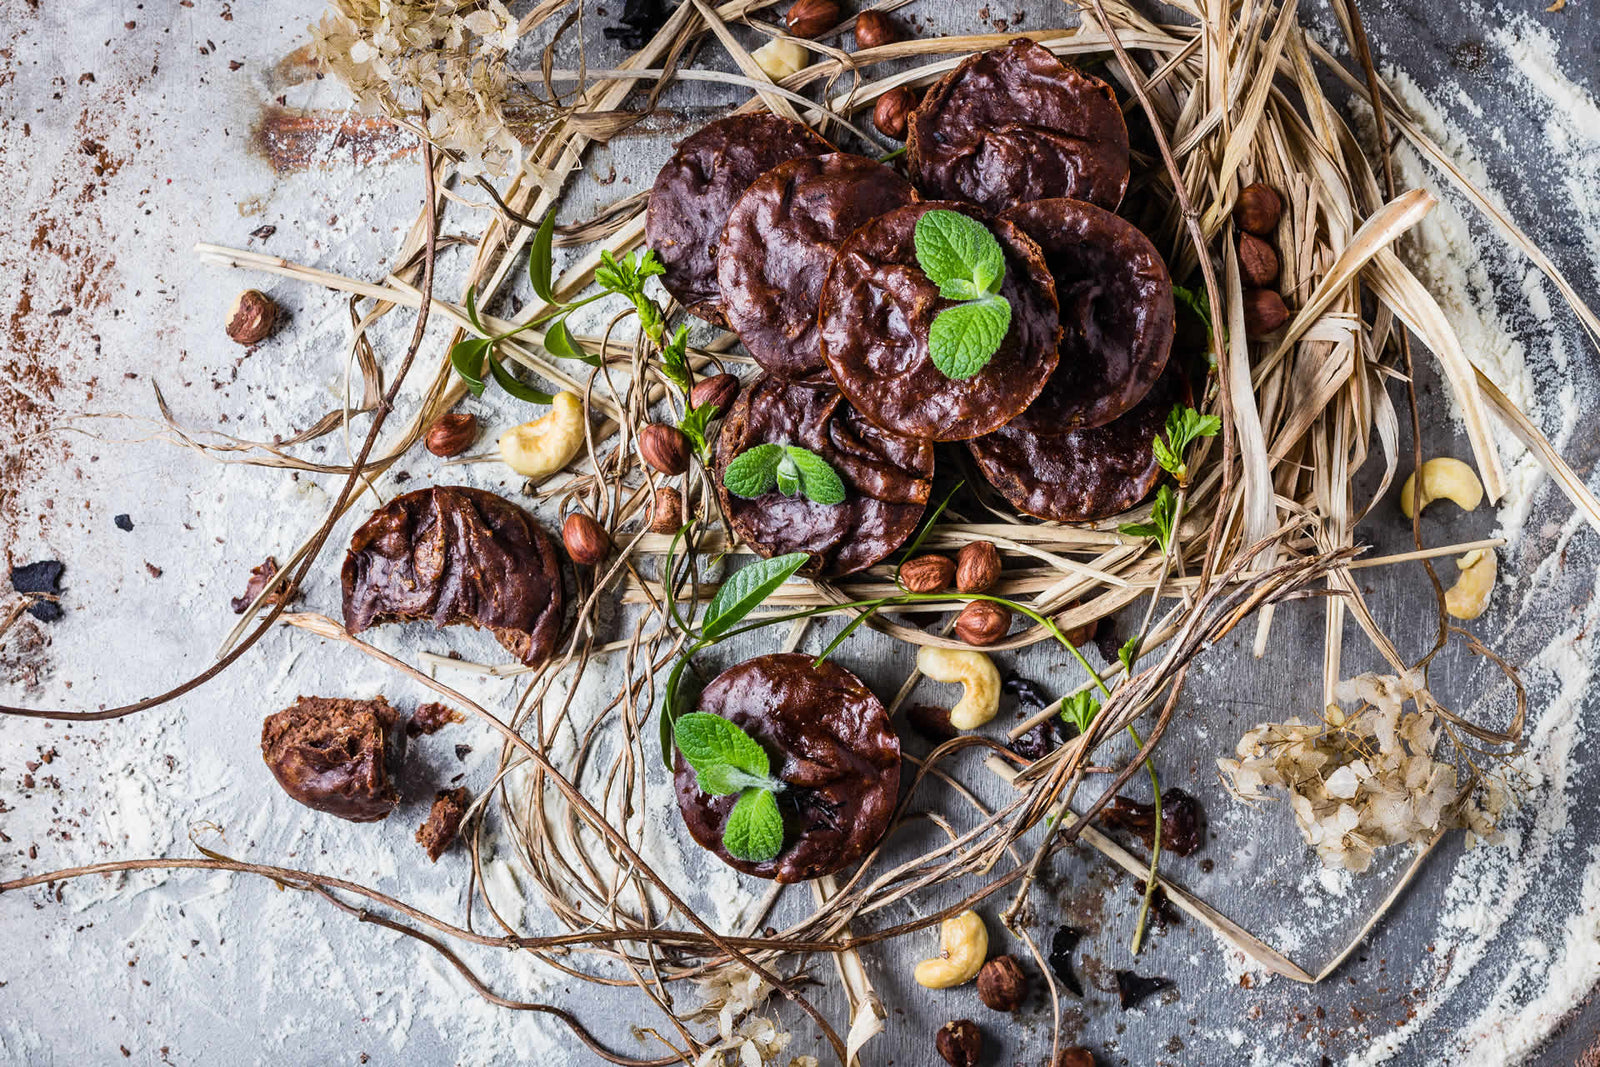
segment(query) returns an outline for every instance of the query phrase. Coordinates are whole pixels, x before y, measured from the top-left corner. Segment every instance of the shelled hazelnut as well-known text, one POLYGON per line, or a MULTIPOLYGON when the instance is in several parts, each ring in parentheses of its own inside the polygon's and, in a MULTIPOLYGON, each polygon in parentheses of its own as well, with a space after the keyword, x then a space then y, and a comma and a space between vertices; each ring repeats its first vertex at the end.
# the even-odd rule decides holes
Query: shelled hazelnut
POLYGON ((659 472, 669 475, 683 474, 688 468, 690 459, 690 447, 687 437, 676 427, 663 423, 654 423, 645 427, 640 433, 638 443, 640 457, 659 472))
POLYGON ((683 503, 681 494, 676 488, 669 486, 662 486, 655 491, 649 516, 649 529, 656 533, 675 533, 682 525, 683 503))
POLYGON ((936 1051, 951 1067, 976 1067, 980 1062, 982 1051, 982 1037, 978 1026, 972 1020, 957 1020, 946 1023, 937 1033, 935 1041, 936 1051))
POLYGON ((955 626, 955 634, 961 640, 973 646, 985 646, 993 644, 1004 638, 1009 631, 1012 618, 1010 609, 991 601, 972 601, 958 615, 955 626))
POLYGON ((272 298, 259 290, 247 289, 239 294, 234 300, 227 315, 226 328, 227 335, 237 343, 248 346, 259 343, 270 335, 276 323, 279 308, 272 298))
POLYGON ((442 458, 451 458, 467 451, 479 435, 478 419, 470 413, 446 413, 431 426, 424 439, 425 448, 431 453, 442 458))
POLYGON ((885 136, 897 140, 905 140, 910 116, 918 105, 919 97, 915 90, 908 86, 896 86, 880 96, 874 108, 873 123, 877 130, 885 136))
POLYGON ((955 579, 957 587, 963 593, 981 593, 992 587, 1000 576, 1001 562, 997 551, 992 542, 984 540, 971 542, 962 548, 957 557, 957 567, 955 579))
POLYGON ((580 512, 574 512, 565 518, 562 531, 563 541, 569 555, 575 563, 582 565, 594 565, 603 561, 609 552, 611 545, 609 536, 601 525, 592 517, 580 512))
POLYGON ((1029 978, 1013 956, 1003 955, 987 961, 977 977, 977 985, 979 996, 986 1006, 994 1010, 1008 1013, 1018 1010, 1026 1000, 1029 990, 1029 978))
POLYGON ((1241 190, 1234 211, 1235 223, 1245 232, 1264 237, 1275 229, 1281 216, 1283 207, 1282 199, 1274 189, 1262 183, 1253 183, 1241 190))
POLYGON ((834 0, 798 0, 789 9, 785 17, 787 29, 793 36, 808 39, 815 38, 833 27, 840 21, 841 11, 840 5, 834 0))
POLYGON ((855 38, 858 49, 867 49, 879 47, 893 43, 902 38, 896 25, 886 13, 872 8, 859 12, 855 29, 855 38))
POLYGON ((900 579, 909 592, 922 594, 937 593, 947 588, 955 576, 956 564, 946 556, 934 553, 919 556, 904 563, 900 569, 900 579))
POLYGON ((1238 255, 1240 274, 1245 285, 1252 287, 1268 287, 1277 280, 1280 272, 1280 263, 1277 253, 1268 242, 1249 233, 1242 233, 1239 238, 1238 255))

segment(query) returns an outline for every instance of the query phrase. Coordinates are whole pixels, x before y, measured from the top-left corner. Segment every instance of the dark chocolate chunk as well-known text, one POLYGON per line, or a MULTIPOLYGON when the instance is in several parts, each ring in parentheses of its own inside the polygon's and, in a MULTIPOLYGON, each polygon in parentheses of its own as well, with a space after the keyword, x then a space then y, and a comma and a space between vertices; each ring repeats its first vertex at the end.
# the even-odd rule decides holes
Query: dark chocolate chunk
POLYGON ((828 660, 817 666, 809 654, 772 654, 745 661, 720 674, 700 695, 697 710, 732 720, 763 746, 771 762, 772 773, 788 785, 777 797, 784 822, 784 845, 777 858, 760 864, 731 857, 721 839, 736 796, 708 796, 700 791, 695 774, 680 754, 676 759, 675 788, 681 813, 693 838, 729 865, 745 873, 789 883, 837 872, 858 860, 878 842, 888 826, 897 800, 900 772, 900 745, 881 702, 857 677, 828 660))
POLYGON ((1142 977, 1130 970, 1120 970, 1115 972, 1120 1006, 1124 1011, 1136 1006, 1151 994, 1176 986, 1171 979, 1157 977, 1142 977))
MULTIPOLYGON (((1202 845, 1204 840, 1205 820, 1203 810, 1196 799, 1180 787, 1162 789, 1161 812, 1162 819, 1161 840, 1163 851, 1182 856, 1190 855, 1202 845)), ((1127 830, 1137 835, 1148 849, 1154 841, 1155 808, 1153 804, 1136 801, 1117 795, 1101 811, 1099 818, 1106 826, 1127 830)))
POLYGON ((646 224, 646 240, 666 268, 661 280, 667 290, 692 314, 718 325, 726 325, 722 295, 717 283, 716 250, 731 209, 750 184, 771 168, 796 157, 832 152, 833 147, 803 125, 769 113, 734 115, 712 122, 684 140, 658 174, 650 194, 646 224))
MULTIPOLYGON (((12 567, 10 573, 12 587, 18 594, 39 594, 47 596, 54 596, 60 594, 60 585, 65 565, 59 561, 48 560, 12 567)), ((40 599, 30 604, 26 612, 41 621, 52 622, 59 620, 63 614, 63 610, 57 601, 40 599)))
POLYGON ((792 159, 768 171, 749 186, 730 214, 717 251, 717 276, 727 321, 753 357, 768 371, 784 377, 796 377, 824 369, 817 333, 817 315, 823 284, 840 244, 861 225, 886 212, 918 200, 912 185, 893 170, 872 160, 845 152, 792 159))
POLYGON ((404 494, 376 511, 354 534, 342 571, 343 613, 346 627, 352 634, 382 622, 430 620, 438 627, 464 623, 487 629, 522 662, 533 667, 543 662, 554 648, 563 623, 565 604, 559 556, 553 541, 525 511, 497 495, 473 488, 440 486, 404 494))
POLYGON ((919 703, 911 706, 906 712, 907 723, 919 734, 928 740, 936 744, 952 739, 959 733, 950 721, 950 711, 949 707, 919 703))
POLYGON ((386 817, 400 801, 394 782, 405 741, 398 714, 381 695, 372 701, 300 696, 293 705, 264 719, 261 746, 264 760, 285 792, 302 805, 355 822, 377 821, 386 817))
POLYGON ((1129 179, 1129 140, 1121 109, 1109 84, 1065 64, 1041 44, 1020 38, 1004 47, 970 56, 929 90, 908 125, 907 162, 915 183, 930 197, 969 200, 995 212, 1023 202, 1056 197, 1071 197, 1116 209, 1129 179))
MULTIPOLYGON (((241 597, 231 598, 230 604, 234 613, 241 614, 246 611, 264 589, 268 587, 278 577, 279 569, 274 557, 268 556, 263 563, 252 568, 245 593, 241 597)), ((279 589, 261 601, 264 608, 283 602, 283 590, 279 589)))
POLYGON ((831 384, 818 381, 787 381, 764 374, 740 394, 719 435, 714 470, 721 507, 736 533, 764 557, 803 550, 813 557, 802 573, 835 577, 859 571, 886 557, 912 535, 923 514, 931 490, 934 456, 930 443, 886 433, 859 416, 831 384), (790 497, 774 488, 755 498, 735 497, 723 484, 727 464, 750 448, 765 443, 793 444, 816 452, 838 472, 847 493, 843 503, 832 505, 817 504, 800 494, 790 497))
POLYGON ((1013 423, 968 444, 981 473, 1016 509, 1039 518, 1069 522, 1086 521, 1115 515, 1134 506, 1153 490, 1162 473, 1151 446, 1154 436, 1161 431, 1174 404, 1188 400, 1188 383, 1174 366, 1134 410, 1105 426, 1059 434, 1039 434, 1013 423))
POLYGON ((464 721, 463 716, 456 710, 442 703, 430 702, 417 707, 405 729, 409 738, 421 735, 431 735, 449 724, 464 721))
POLYGON ((1056 433, 1106 424, 1130 410, 1151 391, 1166 369, 1174 335, 1175 317, 1171 279, 1164 261, 1146 236, 1132 224, 1099 207, 1076 200, 1054 199, 1022 204, 1002 214, 1038 242, 1056 287, 1062 329, 1059 364, 1042 394, 1014 422, 1020 428, 1039 433, 1056 433))
POLYGON ((1044 684, 1013 673, 1009 673, 1002 678, 1002 692, 1016 697, 1019 711, 1031 712, 1043 708, 1056 700, 1049 693, 1044 684))
POLYGON ((843 243, 824 288, 818 325, 823 355, 846 397, 869 420, 892 433, 938 441, 963 440, 993 431, 1015 417, 1040 394, 1058 362, 1059 325, 1054 287, 1037 244, 1012 224, 993 219, 970 205, 948 201, 918 203, 894 210, 861 227, 843 243), (1009 330, 986 367, 961 381, 947 377, 929 358, 929 331, 934 318, 951 304, 918 265, 914 242, 916 221, 934 209, 958 211, 986 223, 1005 253, 1006 271, 1000 292, 1011 305, 1009 330))
POLYGON ((135 527, 129 515, 125 513, 114 516, 114 525, 119 529, 125 531, 131 531, 135 527))
POLYGON ((465 787, 438 791, 425 821, 416 832, 415 840, 422 845, 431 862, 435 862, 454 843, 471 800, 470 794, 465 787))
POLYGON ((1085 933, 1080 928, 1064 926, 1057 929, 1052 938, 1051 950, 1047 960, 1052 972, 1064 987, 1080 998, 1084 995, 1081 982, 1075 971, 1072 954, 1085 933))

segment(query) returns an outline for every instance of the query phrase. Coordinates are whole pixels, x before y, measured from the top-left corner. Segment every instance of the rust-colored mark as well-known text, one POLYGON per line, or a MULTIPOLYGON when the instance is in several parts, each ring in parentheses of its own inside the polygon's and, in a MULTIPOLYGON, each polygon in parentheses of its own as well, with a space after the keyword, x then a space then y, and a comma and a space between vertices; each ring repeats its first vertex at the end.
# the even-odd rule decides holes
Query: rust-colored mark
POLYGON ((415 153, 419 149, 416 138, 380 116, 360 116, 342 112, 306 111, 269 105, 263 109, 262 118, 254 133, 254 143, 276 173, 285 174, 317 169, 328 170, 346 166, 362 167, 391 162, 415 153))

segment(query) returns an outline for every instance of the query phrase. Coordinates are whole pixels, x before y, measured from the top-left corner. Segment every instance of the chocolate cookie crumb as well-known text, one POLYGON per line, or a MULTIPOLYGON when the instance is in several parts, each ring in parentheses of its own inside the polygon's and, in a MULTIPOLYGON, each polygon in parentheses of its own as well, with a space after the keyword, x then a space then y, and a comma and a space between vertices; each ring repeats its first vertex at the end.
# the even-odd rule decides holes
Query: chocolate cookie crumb
POLYGON ((415 833, 415 840, 422 845, 431 862, 435 862, 454 843, 471 800, 469 791, 462 786, 452 790, 442 790, 437 793, 426 820, 415 833))

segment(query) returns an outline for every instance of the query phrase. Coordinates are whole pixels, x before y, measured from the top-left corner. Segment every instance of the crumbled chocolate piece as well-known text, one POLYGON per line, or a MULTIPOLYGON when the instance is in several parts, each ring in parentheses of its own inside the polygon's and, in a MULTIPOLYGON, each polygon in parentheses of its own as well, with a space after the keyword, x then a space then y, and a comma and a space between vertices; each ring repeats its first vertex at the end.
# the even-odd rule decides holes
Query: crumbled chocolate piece
POLYGON ((1050 704, 1055 698, 1050 695, 1043 683, 1032 680, 1011 672, 1002 678, 1002 692, 1017 697, 1019 711, 1026 712, 1036 711, 1050 704))
POLYGON ((431 862, 435 862, 454 843, 471 800, 470 794, 466 788, 461 787, 451 790, 442 790, 437 793, 425 822, 420 826, 415 835, 415 840, 422 845, 431 862))
MULTIPOLYGON (((1205 823, 1203 810, 1197 800, 1181 788, 1174 787, 1162 791, 1161 815, 1162 819, 1161 841, 1163 850, 1179 856, 1189 856, 1203 844, 1205 823)), ((1120 828, 1135 833, 1148 848, 1153 845, 1155 805, 1132 800, 1119 795, 1101 810, 1100 819, 1107 827, 1120 828)))
MULTIPOLYGON (((258 595, 277 578, 279 571, 274 557, 269 556, 263 562, 252 569, 245 593, 241 597, 231 598, 230 603, 234 614, 242 614, 248 609, 258 595)), ((283 601, 283 589, 275 591, 262 601, 262 606, 267 608, 283 601)))
POLYGON ((1056 749, 1063 741, 1059 716, 1052 716, 1037 724, 1014 740, 1009 747, 1019 756, 1030 761, 1040 759, 1056 749))
POLYGON ((135 527, 129 515, 125 513, 114 516, 114 525, 119 529, 125 531, 131 531, 135 527))
MULTIPOLYGON (((13 589, 20 594, 37 594, 45 596, 59 595, 61 579, 64 572, 64 564, 59 561, 47 560, 10 568, 10 575, 13 589)), ((33 601, 27 609, 28 614, 43 622, 59 621, 63 614, 61 606, 53 600, 40 600, 33 601)))
POLYGON ((285 792, 301 804, 351 821, 366 822, 384 819, 400 801, 393 781, 406 743, 398 714, 383 696, 368 700, 301 696, 292 706, 268 716, 263 723, 261 743, 263 758, 285 792))
POLYGON ((914 704, 906 712, 907 723, 919 734, 933 743, 941 743, 957 736, 958 732, 950 722, 950 711, 948 707, 926 704, 914 704))
POLYGON ((406 730, 408 737, 433 734, 447 725, 464 721, 464 715, 452 708, 437 701, 418 706, 407 725, 406 730))
POLYGON ((1176 986, 1171 979, 1157 977, 1142 977, 1130 970, 1120 970, 1115 972, 1120 1006, 1124 1011, 1136 1006, 1151 994, 1176 986))
POLYGON ((472 749, 470 745, 460 744, 454 745, 454 752, 458 761, 464 761, 467 755, 471 753, 472 749))
POLYGON ((1052 972, 1064 987, 1080 998, 1083 996, 1083 987, 1073 965, 1072 953, 1085 933, 1082 929, 1069 926, 1062 926, 1053 935, 1050 953, 1047 960, 1052 972))

